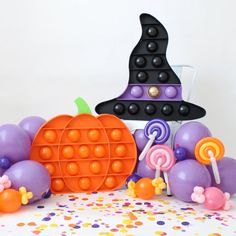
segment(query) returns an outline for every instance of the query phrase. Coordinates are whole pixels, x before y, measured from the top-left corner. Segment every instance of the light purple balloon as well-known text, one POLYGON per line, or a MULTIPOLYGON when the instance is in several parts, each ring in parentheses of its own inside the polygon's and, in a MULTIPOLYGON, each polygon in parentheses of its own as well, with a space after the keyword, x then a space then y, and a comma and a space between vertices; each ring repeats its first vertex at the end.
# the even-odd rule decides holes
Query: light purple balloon
POLYGON ((29 202, 31 203, 41 199, 44 194, 47 193, 50 187, 50 177, 48 172, 46 168, 41 164, 35 161, 29 160, 25 160, 27 161, 23 161, 16 163, 9 168, 4 174, 8 176, 12 183, 12 188, 16 189, 18 190, 21 186, 25 187, 27 191, 29 191, 33 193, 33 197, 29 202))
POLYGON ((175 148, 179 146, 185 148, 187 152, 187 154, 186 158, 188 159, 195 158, 194 151, 196 144, 203 138, 211 136, 211 132, 209 130, 206 126, 199 122, 188 122, 181 126, 177 131, 174 138, 174 148, 175 148))
POLYGON ((32 142, 37 132, 42 125, 47 121, 42 118, 37 116, 31 116, 24 118, 19 124, 19 126, 23 128, 29 136, 31 140, 32 142))
POLYGON ((0 178, 2 176, 5 170, 1 168, 0 169, 0 178))
POLYGON ((224 192, 227 192, 231 194, 231 195, 236 193, 236 160, 232 158, 226 157, 225 157, 218 161, 217 164, 219 170, 221 182, 220 184, 216 184, 214 176, 212 171, 212 167, 208 165, 208 169, 211 175, 212 181, 212 185, 219 188, 224 192))
POLYGON ((206 167, 207 166, 202 165, 195 160, 189 160, 180 161, 173 166, 169 173, 169 179, 171 190, 174 196, 180 200, 187 202, 192 202, 191 195, 195 186, 200 186, 204 188, 212 186, 211 185, 211 177, 209 172, 206 167))
POLYGON ((155 170, 152 169, 147 165, 145 157, 144 159, 138 162, 137 169, 137 173, 136 171, 137 175, 138 175, 142 177, 147 177, 153 179, 155 178, 155 170))
POLYGON ((29 159, 30 150, 31 146, 31 142, 29 137, 25 131, 20 127, 18 125, 10 124, 6 124, 1 126, 0 127, 0 157, 4 156, 8 157, 11 161, 13 163, 24 160, 29 159))
POLYGON ((142 151, 147 143, 148 141, 148 140, 144 134, 144 130, 142 129, 138 129, 136 130, 135 130, 134 134, 134 138, 138 149, 140 150, 138 151, 142 151))

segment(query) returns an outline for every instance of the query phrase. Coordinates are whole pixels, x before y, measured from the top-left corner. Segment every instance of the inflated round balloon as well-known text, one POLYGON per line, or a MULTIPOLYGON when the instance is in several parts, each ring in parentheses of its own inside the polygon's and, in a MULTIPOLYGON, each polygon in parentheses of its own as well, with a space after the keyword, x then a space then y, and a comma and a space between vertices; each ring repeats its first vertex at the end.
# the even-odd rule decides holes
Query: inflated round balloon
POLYGON ((181 161, 185 160, 187 156, 187 152, 185 148, 181 147, 177 147, 174 151, 174 154, 177 161, 181 161))
POLYGON ((142 151, 146 145, 148 141, 148 138, 145 136, 144 131, 143 129, 137 129, 134 133, 134 137, 137 147, 140 150, 138 151, 142 151))
POLYGON ((153 179, 155 178, 155 170, 151 169, 147 164, 145 159, 144 159, 140 161, 138 161, 137 168, 137 175, 141 176, 142 178, 147 177, 153 179))
POLYGON ((191 121, 193 122, 190 122, 186 123, 179 128, 176 133, 174 139, 174 149, 178 148, 179 147, 185 148, 187 153, 186 157, 187 159, 192 158, 194 158, 194 154, 195 146, 201 139, 211 136, 211 132, 209 130, 206 126, 199 122, 191 121))
POLYGON ((142 178, 142 177, 136 174, 133 174, 129 176, 126 180, 126 187, 129 181, 133 181, 135 183, 142 178))
POLYGON ((41 126, 47 121, 42 118, 37 116, 31 116, 24 118, 19 124, 19 126, 23 128, 27 133, 29 136, 32 142, 33 138, 34 140, 35 135, 41 126))
POLYGON ((226 200, 226 198, 223 192, 219 189, 215 187, 208 187, 210 188, 206 188, 204 192, 205 197, 205 201, 204 203, 206 208, 210 209, 211 210, 218 210, 223 208, 225 204, 226 200))
POLYGON ((12 164, 9 158, 5 156, 1 157, 0 158, 0 168, 4 169, 4 170, 8 169, 11 165, 12 164))
POLYGON ((211 186, 211 179, 210 174, 207 169, 206 166, 202 165, 195 160, 185 160, 175 164, 172 168, 169 173, 169 180, 172 193, 180 200, 187 202, 192 202, 191 195, 195 186, 200 186, 204 188, 211 186))
POLYGON ((236 160, 232 158, 227 157, 223 157, 220 161, 217 162, 217 164, 219 171, 221 182, 220 184, 216 184, 214 176, 211 167, 208 167, 212 180, 212 185, 220 189, 224 192, 227 192, 231 194, 231 195, 236 193, 236 180, 235 182, 236 176, 236 160))
POLYGON ((33 193, 33 197, 29 202, 31 203, 35 201, 40 200, 48 191, 50 187, 50 177, 48 172, 46 168, 38 162, 30 160, 25 160, 27 161, 23 161, 16 163, 9 168, 4 174, 8 176, 11 181, 12 185, 12 188, 17 189, 18 189, 22 186, 26 188, 28 192, 32 192, 33 193))
POLYGON ((17 211, 21 206, 21 196, 19 192, 17 190, 13 189, 7 189, 0 193, 0 212, 9 213, 17 211))
POLYGON ((5 171, 4 169, 0 168, 0 178, 2 176, 5 171))
POLYGON ((8 157, 11 162, 13 163, 24 160, 28 159, 29 157, 30 150, 31 146, 31 142, 29 137, 25 131, 20 127, 16 125, 12 124, 6 124, 1 126, 0 127, 0 157, 4 157, 4 156, 8 157))

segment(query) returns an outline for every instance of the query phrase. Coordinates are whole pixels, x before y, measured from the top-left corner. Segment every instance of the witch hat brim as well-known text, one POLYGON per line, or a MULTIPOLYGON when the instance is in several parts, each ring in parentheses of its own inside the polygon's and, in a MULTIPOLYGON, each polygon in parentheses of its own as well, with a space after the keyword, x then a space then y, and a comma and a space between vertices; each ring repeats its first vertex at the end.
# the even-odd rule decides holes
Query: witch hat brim
POLYGON ((182 99, 182 87, 179 79, 169 64, 166 58, 166 52, 168 41, 168 34, 164 26, 159 21, 149 14, 142 14, 140 17, 142 28, 142 35, 140 40, 130 55, 129 66, 130 73, 128 86, 124 93, 117 98, 98 104, 95 109, 98 114, 105 113, 113 114, 122 119, 131 120, 150 120, 157 117, 167 121, 176 120, 190 120, 200 118, 205 116, 206 112, 203 108, 194 104, 187 102, 182 99))

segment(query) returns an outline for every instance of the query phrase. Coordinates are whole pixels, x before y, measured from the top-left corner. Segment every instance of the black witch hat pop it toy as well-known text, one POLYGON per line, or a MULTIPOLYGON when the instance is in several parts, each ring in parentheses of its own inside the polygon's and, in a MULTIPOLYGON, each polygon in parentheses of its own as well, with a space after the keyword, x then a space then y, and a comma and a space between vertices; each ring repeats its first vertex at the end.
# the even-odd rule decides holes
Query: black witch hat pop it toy
POLYGON ((168 34, 164 26, 159 21, 149 14, 142 14, 140 17, 142 28, 142 35, 140 40, 132 52, 130 57, 129 66, 130 74, 128 87, 122 95, 117 98, 107 101, 101 103, 96 106, 96 112, 100 114, 105 113, 113 114, 122 119, 129 120, 150 120, 157 117, 167 121, 182 120, 190 120, 199 118, 204 116, 206 112, 204 109, 196 105, 187 102, 182 99, 182 89, 180 80, 170 66, 166 58, 166 52, 168 41, 168 34))

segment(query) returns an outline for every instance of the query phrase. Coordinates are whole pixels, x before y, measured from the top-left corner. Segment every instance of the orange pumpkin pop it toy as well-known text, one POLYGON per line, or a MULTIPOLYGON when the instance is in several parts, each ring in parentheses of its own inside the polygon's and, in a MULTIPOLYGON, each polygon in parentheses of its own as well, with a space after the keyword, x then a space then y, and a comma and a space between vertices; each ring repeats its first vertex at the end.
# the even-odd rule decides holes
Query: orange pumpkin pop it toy
POLYGON ((102 115, 95 117, 89 114, 80 114, 74 117, 67 115, 63 115, 53 118, 40 128, 32 144, 30 159, 38 161, 47 168, 51 176, 51 192, 56 193, 82 192, 107 191, 117 189, 124 184, 125 180, 132 172, 135 166, 137 157, 136 145, 132 135, 124 123, 119 119, 112 115, 102 115))

